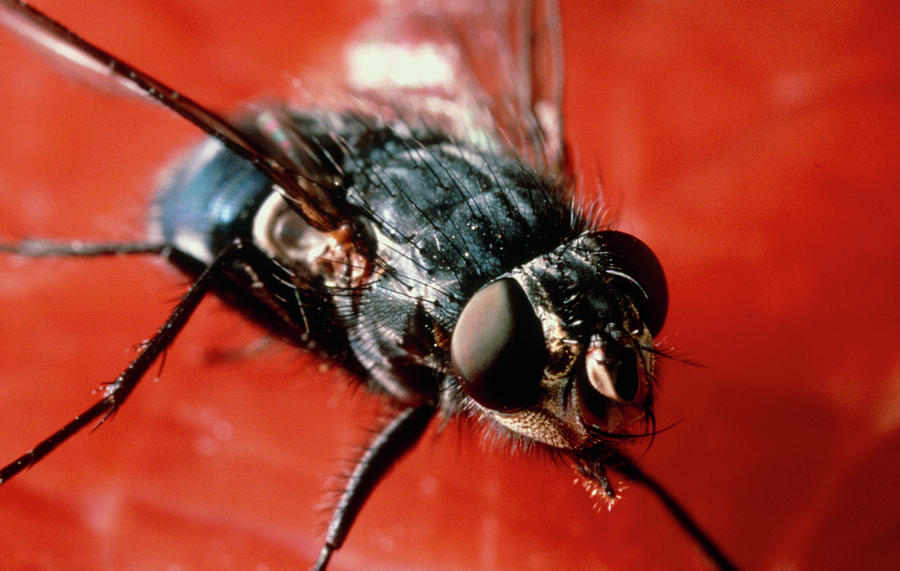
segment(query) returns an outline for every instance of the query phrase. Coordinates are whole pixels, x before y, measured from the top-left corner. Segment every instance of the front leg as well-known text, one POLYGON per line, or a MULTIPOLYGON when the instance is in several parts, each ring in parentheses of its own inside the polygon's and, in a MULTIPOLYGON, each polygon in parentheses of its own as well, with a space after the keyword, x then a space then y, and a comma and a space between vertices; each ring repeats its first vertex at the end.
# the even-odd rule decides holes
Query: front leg
POLYGON ((340 548, 363 505, 378 483, 393 465, 403 457, 418 441, 427 427, 436 410, 431 404, 404 408, 375 436, 357 462, 349 477, 344 490, 335 509, 327 531, 326 540, 313 569, 317 571, 325 569, 334 551, 340 548))

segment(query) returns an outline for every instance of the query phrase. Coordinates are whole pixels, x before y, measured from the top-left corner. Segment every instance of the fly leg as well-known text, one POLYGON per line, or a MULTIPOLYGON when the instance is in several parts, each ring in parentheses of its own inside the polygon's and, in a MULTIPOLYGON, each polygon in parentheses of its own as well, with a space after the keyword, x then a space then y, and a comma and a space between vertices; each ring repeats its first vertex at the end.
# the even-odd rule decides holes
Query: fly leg
POLYGON ((261 117, 262 124, 250 134, 219 114, 147 73, 131 65, 76 34, 55 20, 21 0, 0 0, 0 25, 5 25, 33 47, 78 71, 80 76, 120 92, 136 95, 160 103, 191 122, 209 135, 218 139, 231 151, 242 157, 268 177, 288 204, 311 225, 323 232, 333 231, 350 222, 352 216, 340 190, 341 181, 338 163, 314 145, 308 144, 290 128, 290 120, 282 124, 277 116, 261 117), (303 143, 295 149, 290 149, 299 142, 303 143))
POLYGON ((724 571, 738 568, 708 534, 701 528, 699 524, 687 511, 669 492, 664 486, 646 472, 632 460, 622 455, 617 455, 612 467, 630 480, 645 487, 660 500, 682 529, 692 537, 716 566, 724 571))
POLYGON ((38 239, 25 239, 15 244, 8 244, 0 243, 0 252, 9 253, 29 257, 96 257, 126 255, 164 255, 170 247, 166 244, 149 242, 130 242, 122 243, 102 242, 94 243, 75 240, 71 241, 57 241, 38 239))
POLYGON ((404 409, 385 426, 369 444, 350 475, 328 527, 325 543, 312 569, 320 571, 325 569, 332 555, 343 543, 361 508, 378 483, 392 466, 416 444, 424 432, 435 412, 434 405, 423 405, 404 409))
MULTIPOLYGON (((203 298, 215 284, 220 273, 229 267, 232 262, 240 256, 243 246, 240 241, 235 241, 219 253, 213 261, 199 276, 179 302, 166 321, 144 346, 141 352, 115 380, 103 387, 103 398, 19 458, 0 469, 0 485, 23 470, 32 466, 90 423, 96 421, 95 428, 117 411, 134 389, 147 371, 167 349, 184 326, 203 298)), ((162 253, 168 246, 153 246, 148 248, 148 244, 94 244, 87 247, 78 243, 63 244, 50 242, 35 241, 16 246, 3 246, 0 250, 35 256, 93 255, 98 256, 125 253, 162 253)))

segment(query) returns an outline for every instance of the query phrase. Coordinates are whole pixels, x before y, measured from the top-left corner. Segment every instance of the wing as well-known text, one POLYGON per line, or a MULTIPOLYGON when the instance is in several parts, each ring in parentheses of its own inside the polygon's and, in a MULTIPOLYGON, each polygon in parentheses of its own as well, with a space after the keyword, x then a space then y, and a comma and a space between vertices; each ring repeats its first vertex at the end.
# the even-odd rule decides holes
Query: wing
POLYGON ((351 89, 406 108, 406 118, 424 116, 437 121, 442 129, 491 151, 507 148, 533 167, 558 171, 564 165, 564 154, 561 109, 564 77, 560 18, 556 2, 540 0, 533 2, 476 2, 409 0, 405 2, 384 2, 383 13, 372 21, 347 48, 345 61, 347 81, 351 89))

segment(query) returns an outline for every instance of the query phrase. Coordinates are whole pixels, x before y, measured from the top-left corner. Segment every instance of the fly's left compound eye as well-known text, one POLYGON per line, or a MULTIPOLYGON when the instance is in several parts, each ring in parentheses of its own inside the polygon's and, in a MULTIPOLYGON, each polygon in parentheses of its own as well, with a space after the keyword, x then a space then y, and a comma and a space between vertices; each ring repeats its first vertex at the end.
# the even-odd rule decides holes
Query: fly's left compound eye
POLYGON ((666 317, 668 305, 668 293, 666 279, 661 265, 657 257, 649 247, 637 238, 628 234, 616 231, 604 231, 597 234, 602 240, 607 256, 609 256, 607 273, 622 291, 627 294, 637 308, 641 319, 648 328, 652 336, 656 336, 662 328, 666 317))
POLYGON ((527 408, 536 402, 546 359, 545 343, 540 322, 520 286, 513 279, 502 279, 485 286, 474 295, 461 312, 451 339, 451 357, 459 376, 460 385, 470 397, 484 407, 497 411, 510 412, 527 408))

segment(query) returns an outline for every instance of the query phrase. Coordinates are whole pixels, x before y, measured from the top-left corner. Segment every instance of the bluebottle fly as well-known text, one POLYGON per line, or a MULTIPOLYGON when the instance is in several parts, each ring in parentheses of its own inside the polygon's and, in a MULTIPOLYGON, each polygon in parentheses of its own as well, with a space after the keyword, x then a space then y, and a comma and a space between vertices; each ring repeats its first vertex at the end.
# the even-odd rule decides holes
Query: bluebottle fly
POLYGON ((378 482, 416 443, 433 420, 472 419, 517 447, 545 452, 568 461, 594 494, 613 500, 617 493, 606 472, 609 467, 654 491, 720 567, 732 565, 661 486, 641 470, 622 450, 629 441, 654 434, 653 408, 659 352, 653 343, 666 318, 668 295, 662 267, 649 247, 633 236, 606 228, 575 200, 567 178, 561 126, 562 70, 558 15, 554 3, 488 5, 464 14, 426 3, 374 23, 351 50, 350 103, 327 111, 320 107, 265 104, 225 118, 81 38, 25 3, 3 0, 1 16, 10 29, 69 62, 80 73, 167 106, 211 135, 167 172, 151 209, 148 240, 129 243, 23 241, 0 245, 0 251, 25 256, 105 256, 129 254, 163 256, 194 280, 167 320, 125 371, 102 389, 101 400, 0 471, 0 484, 33 465, 82 428, 103 422, 121 406, 147 371, 159 361, 206 294, 215 293, 290 343, 324 351, 368 388, 391 401, 390 415, 356 461, 333 514, 315 569, 325 568, 378 482), (489 27, 490 59, 473 53, 474 38, 483 43, 489 27))

